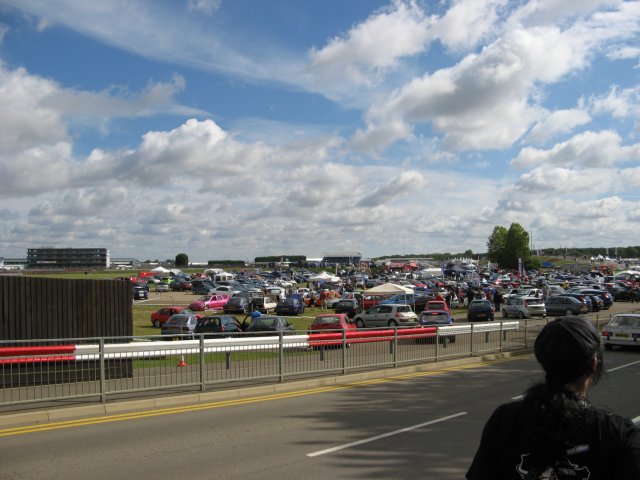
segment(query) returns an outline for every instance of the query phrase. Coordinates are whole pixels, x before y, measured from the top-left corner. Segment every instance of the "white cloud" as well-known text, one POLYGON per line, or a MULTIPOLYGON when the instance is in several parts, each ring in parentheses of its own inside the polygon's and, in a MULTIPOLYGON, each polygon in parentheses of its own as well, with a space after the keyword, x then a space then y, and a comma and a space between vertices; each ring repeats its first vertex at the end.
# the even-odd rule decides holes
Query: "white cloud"
POLYGON ((553 168, 538 167, 522 175, 515 185, 516 191, 523 191, 532 193, 548 195, 560 193, 565 194, 588 191, 592 194, 599 192, 608 192, 614 180, 615 172, 611 170, 600 169, 575 170, 557 167, 553 168))
POLYGON ((640 144, 625 146, 621 145, 621 139, 616 132, 608 130, 607 131, 595 132, 588 131, 576 135, 567 141, 559 143, 549 149, 545 150, 529 147, 523 148, 515 159, 511 160, 511 165, 522 168, 545 164, 590 167, 612 166, 616 164, 628 161, 640 161, 640 144))
POLYGON ((507 0, 460 0, 452 2, 452 5, 438 21, 434 22, 433 33, 446 47, 455 50, 467 50, 473 48, 482 40, 494 34, 495 25, 498 18, 497 9, 503 7, 507 4, 507 0))
POLYGON ((639 117, 640 111, 640 86, 630 88, 620 89, 614 84, 606 95, 598 96, 594 96, 590 98, 591 107, 595 115, 608 114, 615 118, 625 118, 629 116, 639 117))
POLYGON ((558 110, 549 114, 536 123, 524 139, 525 143, 542 144, 557 136, 570 132, 577 127, 584 125, 590 122, 591 118, 586 110, 578 109, 569 109, 567 110, 558 110))
POLYGON ((395 177, 390 179, 387 183, 376 188, 372 192, 359 200, 357 207, 374 207, 385 204, 392 200, 397 196, 410 194, 415 190, 419 190, 427 183, 421 173, 413 171, 406 171, 395 177))
POLYGON ((354 27, 343 37, 336 37, 319 50, 314 48, 309 51, 310 63, 310 70, 321 81, 345 80, 357 86, 372 86, 378 74, 396 66, 399 59, 422 52, 425 48, 429 33, 427 28, 429 21, 415 1, 395 0, 390 7, 374 14, 365 21, 354 27))
POLYGON ((212 15, 220 6, 223 0, 187 0, 187 6, 188 10, 193 12, 202 13, 206 15, 212 15))

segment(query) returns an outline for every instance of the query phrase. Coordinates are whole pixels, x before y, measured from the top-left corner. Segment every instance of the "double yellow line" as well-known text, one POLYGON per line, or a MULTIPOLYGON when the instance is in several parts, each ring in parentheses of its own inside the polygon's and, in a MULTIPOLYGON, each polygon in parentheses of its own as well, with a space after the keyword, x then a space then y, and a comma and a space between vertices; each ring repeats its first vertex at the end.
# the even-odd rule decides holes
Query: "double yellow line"
POLYGON ((450 367, 442 368, 435 370, 411 373, 338 385, 328 386, 283 393, 252 397, 241 399, 187 405, 176 407, 149 410, 97 417, 93 417, 82 419, 63 421, 4 429, 0 429, 0 437, 18 435, 107 423, 184 413, 270 401, 318 394, 391 382, 434 375, 480 367, 493 364, 504 363, 529 357, 532 355, 525 355, 450 367))

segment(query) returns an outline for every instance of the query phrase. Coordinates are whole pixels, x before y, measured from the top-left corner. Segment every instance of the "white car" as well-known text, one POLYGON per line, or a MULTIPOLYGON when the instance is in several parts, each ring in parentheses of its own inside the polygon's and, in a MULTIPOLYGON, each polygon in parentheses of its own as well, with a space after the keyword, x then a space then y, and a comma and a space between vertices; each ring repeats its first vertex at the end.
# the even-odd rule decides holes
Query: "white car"
POLYGON ((540 298, 532 296, 515 296, 508 299, 502 307, 502 316, 505 318, 512 316, 522 319, 526 317, 539 316, 546 317, 546 308, 543 300, 540 298))
POLYGON ((268 313, 275 310, 277 303, 270 297, 267 296, 263 297, 252 298, 253 309, 264 313, 268 313))
POLYGON ((640 314, 617 314, 605 325, 601 333, 602 338, 605 349, 610 350, 615 346, 636 346, 640 345, 640 314))
POLYGON ((213 293, 218 294, 225 294, 230 296, 231 297, 241 292, 233 287, 226 285, 220 285, 215 287, 214 286, 213 293))
POLYGON ((358 314, 354 319, 357 328, 376 327, 415 326, 417 323, 417 315, 412 311, 410 306, 405 304, 382 304, 373 307, 363 313, 358 314))

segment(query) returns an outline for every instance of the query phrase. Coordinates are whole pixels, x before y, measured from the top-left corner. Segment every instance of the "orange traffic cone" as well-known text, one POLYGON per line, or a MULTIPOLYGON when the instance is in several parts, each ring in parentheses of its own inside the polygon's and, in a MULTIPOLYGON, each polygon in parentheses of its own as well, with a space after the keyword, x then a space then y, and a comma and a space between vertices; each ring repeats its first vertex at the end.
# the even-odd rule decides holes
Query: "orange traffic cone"
POLYGON ((177 366, 180 367, 186 367, 187 365, 187 364, 184 358, 184 355, 181 355, 181 358, 177 366))

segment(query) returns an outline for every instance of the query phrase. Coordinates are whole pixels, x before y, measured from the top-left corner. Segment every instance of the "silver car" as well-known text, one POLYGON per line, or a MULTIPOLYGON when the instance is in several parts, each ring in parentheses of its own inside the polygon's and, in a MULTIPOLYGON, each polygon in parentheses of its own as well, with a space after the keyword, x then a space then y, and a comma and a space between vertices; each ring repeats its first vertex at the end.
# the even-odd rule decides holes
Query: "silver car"
POLYGON ((526 317, 539 316, 546 317, 546 310, 544 302, 541 298, 530 296, 517 296, 508 299, 502 307, 502 316, 505 318, 512 316, 522 319, 526 317))
POLYGON ((396 304, 382 304, 373 307, 363 313, 358 314, 354 320, 358 328, 375 327, 379 327, 412 326, 417 325, 417 315, 411 309, 410 305, 396 304))
POLYGON ((610 350, 615 346, 636 346, 640 345, 640 314, 617 314, 606 324, 601 333, 602 338, 605 349, 610 350))

